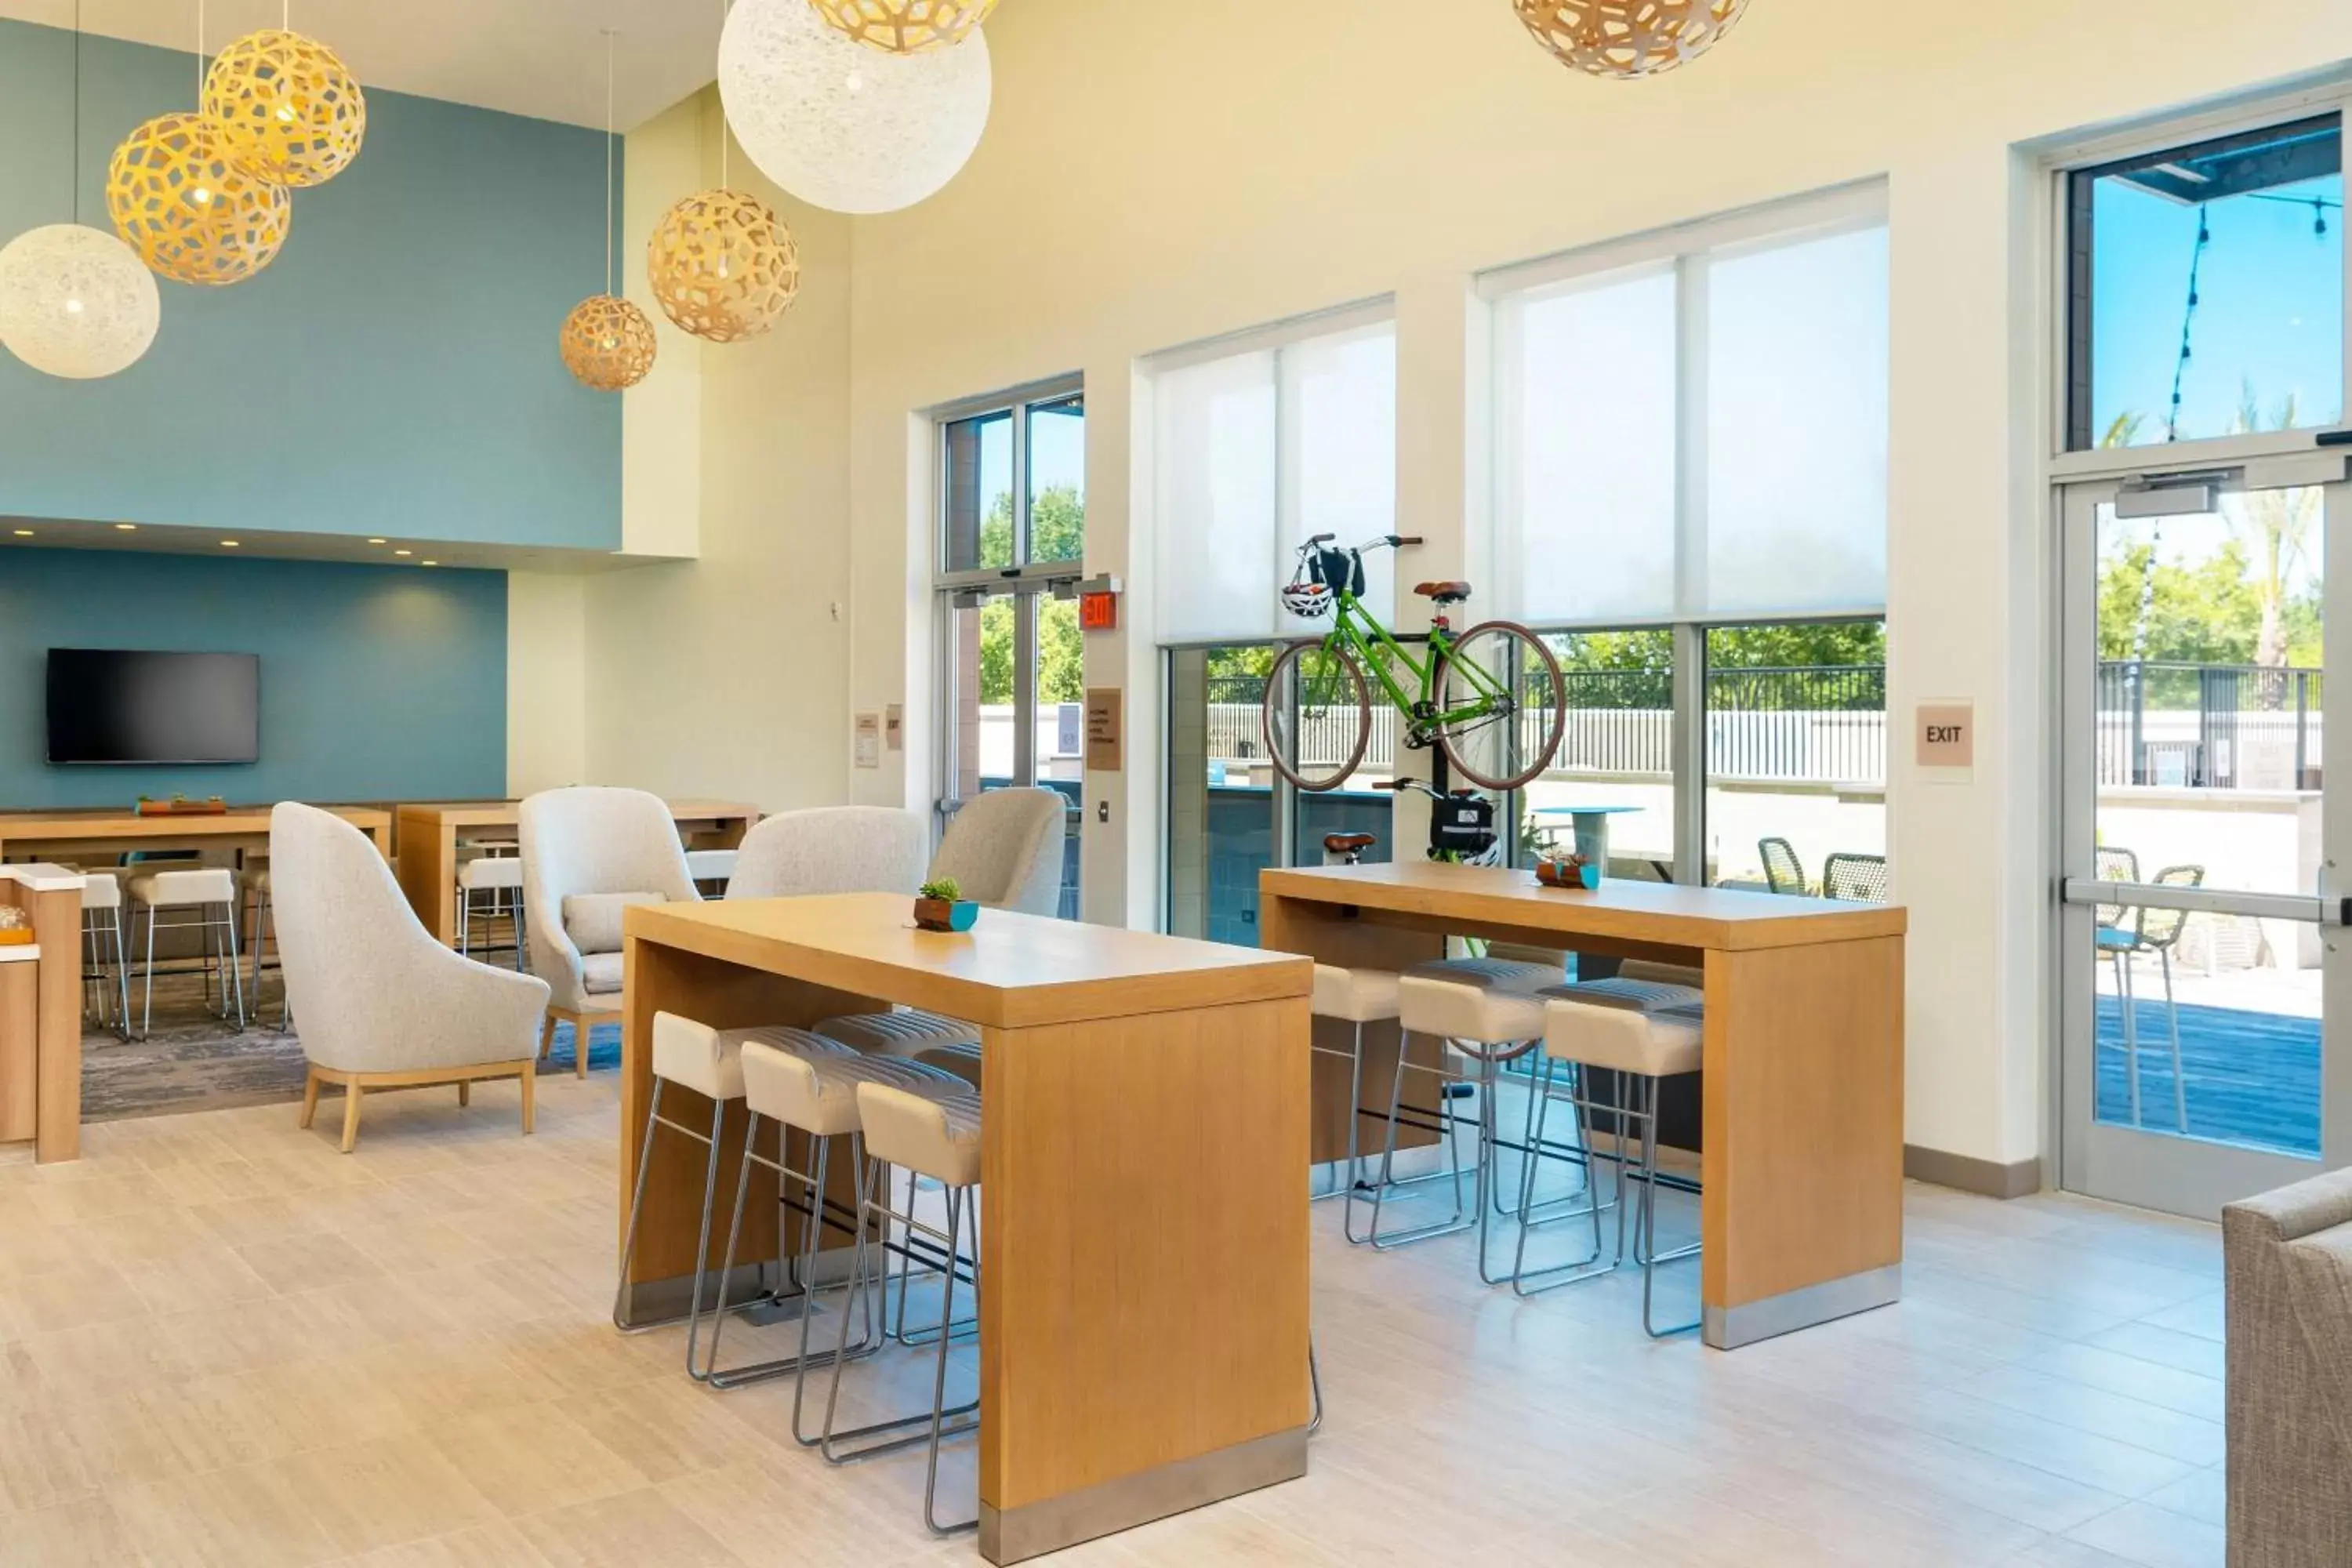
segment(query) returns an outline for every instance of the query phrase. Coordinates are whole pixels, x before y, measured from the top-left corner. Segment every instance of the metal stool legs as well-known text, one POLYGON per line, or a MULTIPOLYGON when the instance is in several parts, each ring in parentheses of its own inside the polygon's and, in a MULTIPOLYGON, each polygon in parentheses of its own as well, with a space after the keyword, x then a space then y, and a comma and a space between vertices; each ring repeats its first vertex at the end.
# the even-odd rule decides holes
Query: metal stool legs
MULTIPOLYGON (((857 1237, 853 1248, 850 1305, 845 1309, 841 1333, 835 1358, 820 1451, 833 1464, 845 1464, 926 1443, 929 1450, 924 1510, 925 1524, 934 1534, 950 1535, 977 1528, 978 1519, 943 1526, 937 1518, 937 1485, 940 1453, 944 1437, 978 1429, 978 1400, 950 1408, 945 1402, 947 1358, 952 1342, 955 1284, 961 1271, 951 1266, 946 1270, 934 1356, 931 1408, 926 1412, 839 1431, 835 1426, 849 1320, 866 1287, 867 1239, 873 1221, 895 1222, 942 1243, 950 1260, 960 1256, 966 1214, 977 1212, 972 1188, 948 1187, 947 1230, 940 1231, 907 1214, 898 1214, 873 1194, 887 1194, 887 1171, 868 1158, 860 1168, 857 1237), (839 1445, 865 1441, 864 1446, 845 1450, 839 1445)), ((974 1261, 973 1286, 977 1288, 977 1265, 974 1261)))
POLYGON ((656 1128, 666 1128, 707 1145, 709 1155, 688 1321, 687 1371, 698 1383, 708 1375, 695 1366, 719 1157, 719 1147, 727 1100, 714 1100, 710 1125, 707 1133, 661 1116, 660 1108, 665 1080, 656 1075, 653 1084, 627 1226, 624 1237, 613 1313, 614 1325, 625 1333, 636 1333, 677 1321, 676 1318, 635 1324, 625 1318, 631 1268, 650 1165, 653 1136, 656 1128))
MULTIPOLYGON (((191 906, 199 910, 199 919, 163 923, 162 931, 199 930, 205 944, 202 959, 206 1007, 225 1022, 232 1018, 239 1032, 245 1027, 244 975, 238 952, 236 910, 234 903, 191 906), (222 1005, 216 1009, 212 1008, 212 993, 217 965, 222 1005), (217 951, 225 940, 226 955, 217 951), (217 917, 209 912, 216 908, 222 911, 217 917), (234 1013, 230 1010, 233 991, 234 1013)), ((152 1032, 152 989, 156 959, 155 940, 159 928, 157 906, 147 906, 142 1023, 138 1037, 144 1040, 152 1032)))

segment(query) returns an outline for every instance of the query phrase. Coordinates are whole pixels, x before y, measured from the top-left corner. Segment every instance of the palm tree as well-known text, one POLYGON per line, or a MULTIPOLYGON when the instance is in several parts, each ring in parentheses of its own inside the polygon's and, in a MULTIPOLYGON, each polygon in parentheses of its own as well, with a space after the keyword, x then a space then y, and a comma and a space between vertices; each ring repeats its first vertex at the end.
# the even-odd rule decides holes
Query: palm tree
MULTIPOLYGON (((2265 670, 2285 670, 2289 661, 2284 613, 2288 589, 2320 513, 2321 491, 2309 488, 2255 489, 2227 499, 2224 515, 2246 544, 2255 571, 2252 582, 2260 612, 2253 662, 2265 670)), ((2251 383, 2244 384, 2233 434, 2294 428, 2296 416, 2296 398, 2288 395, 2266 422, 2251 383)), ((2263 706, 2276 707, 2284 700, 2284 680, 2276 678, 2263 680, 2263 706)))

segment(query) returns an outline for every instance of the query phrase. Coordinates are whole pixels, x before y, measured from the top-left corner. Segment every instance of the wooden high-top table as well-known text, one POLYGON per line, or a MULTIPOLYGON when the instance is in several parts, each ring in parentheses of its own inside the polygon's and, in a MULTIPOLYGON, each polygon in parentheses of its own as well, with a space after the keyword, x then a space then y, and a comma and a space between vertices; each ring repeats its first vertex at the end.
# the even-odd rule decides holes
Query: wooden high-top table
MULTIPOLYGON (((428 931, 446 945, 457 945, 456 927, 457 846, 462 842, 488 841, 511 843, 517 838, 520 803, 512 801, 406 803, 398 805, 398 878, 404 894, 428 931)), ((756 805, 703 799, 667 802, 680 832, 691 847, 728 848, 736 847, 762 814, 756 805)))
MULTIPOLYGON (((1296 957, 989 910, 962 935, 915 931, 908 897, 879 894, 631 907, 626 912, 620 1205, 625 1226, 646 1127, 653 1016, 666 1010, 718 1027, 799 1025, 903 1003, 980 1026, 984 1097, 980 1282, 980 1550, 992 1563, 1012 1563, 1305 1474, 1309 1413, 1307 1163, 1311 966, 1296 957)), ((681 1307, 696 1249, 706 1154, 668 1134, 656 1139, 628 1294, 632 1318, 681 1307)), ((738 1260, 779 1256, 774 1180, 756 1168, 738 1260)), ((722 1187, 738 1169, 743 1121, 738 1107, 721 1150, 722 1187)), ((667 1116, 695 1126, 709 1113, 673 1103, 675 1085, 665 1090, 667 1116)), ((721 1264, 726 1224, 714 1225, 708 1262, 721 1264)))
MULTIPOLYGON (((115 809, 0 813, 0 858, 38 855, 61 859, 119 856, 124 852, 176 849, 257 850, 268 847, 271 809, 268 805, 230 806, 226 812, 142 816, 134 811, 115 809)), ((381 852, 389 856, 392 813, 375 806, 324 806, 371 837, 381 852)))
MULTIPOLYGON (((1902 908, 1609 879, 1597 892, 1543 889, 1528 871, 1422 863, 1261 871, 1259 926, 1263 945, 1337 965, 1401 970, 1444 955, 1447 935, 1696 965, 1706 975, 1701 1170, 1703 1335, 1707 1344, 1727 1350, 1897 1300, 1902 1249, 1904 945, 1907 917, 1902 908)), ((1317 1159, 1339 1158, 1348 1112, 1345 1074, 1318 1076, 1317 1159)))

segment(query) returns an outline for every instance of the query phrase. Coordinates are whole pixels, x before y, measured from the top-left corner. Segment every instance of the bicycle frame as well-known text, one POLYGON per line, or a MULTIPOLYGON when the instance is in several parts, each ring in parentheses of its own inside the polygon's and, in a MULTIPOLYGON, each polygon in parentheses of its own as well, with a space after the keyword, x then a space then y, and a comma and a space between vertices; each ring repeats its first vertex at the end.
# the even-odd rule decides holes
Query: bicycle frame
POLYGON ((1465 722, 1492 715, 1498 704, 1509 704, 1510 693, 1474 662, 1456 666, 1478 695, 1468 704, 1441 712, 1433 708, 1436 676, 1444 661, 1458 644, 1448 626, 1433 626, 1427 637, 1431 653, 1425 663, 1418 659, 1344 586, 1335 592, 1334 626, 1321 644, 1328 652, 1349 651, 1369 670, 1397 710, 1406 716, 1418 733, 1450 724, 1465 722), (1391 661, 1402 664, 1413 675, 1418 694, 1409 696, 1393 673, 1391 661))

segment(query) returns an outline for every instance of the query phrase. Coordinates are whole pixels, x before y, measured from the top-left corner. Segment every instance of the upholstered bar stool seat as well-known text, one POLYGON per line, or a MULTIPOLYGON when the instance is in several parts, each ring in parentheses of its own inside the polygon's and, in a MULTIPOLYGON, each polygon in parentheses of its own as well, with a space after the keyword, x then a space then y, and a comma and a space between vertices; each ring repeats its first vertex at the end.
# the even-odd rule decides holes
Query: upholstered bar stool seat
POLYGON ((243 972, 237 959, 237 910, 241 892, 236 873, 222 868, 182 868, 141 873, 131 878, 126 889, 135 913, 143 909, 146 914, 145 985, 141 1032, 143 1038, 151 1026, 157 930, 192 929, 201 931, 208 1001, 211 984, 217 964, 223 997, 217 1016, 230 1017, 233 991, 235 1023, 240 1030, 245 1023, 243 972), (158 922, 162 912, 193 912, 195 918, 158 922))
POLYGON ((85 871, 82 896, 82 932, 89 963, 85 974, 89 1005, 99 1024, 108 1023, 110 1011, 118 1035, 128 1039, 128 967, 125 948, 122 884, 119 875, 110 870, 85 871))
POLYGON ((1313 1014, 1355 1024, 1383 1021, 1399 1016, 1399 974, 1392 971, 1343 968, 1318 963, 1316 967, 1311 1006, 1313 1014))
POLYGON ((715 883, 723 886, 732 881, 738 864, 738 851, 730 848, 716 849, 689 849, 685 852, 689 875, 698 885, 715 883))
POLYGON ((911 1009, 898 1009, 887 1012, 845 1015, 819 1022, 815 1031, 869 1055, 914 1058, 937 1047, 978 1044, 982 1033, 976 1026, 933 1013, 911 1009))
POLYGON ((467 891, 520 891, 524 886, 522 861, 519 856, 481 856, 465 862, 457 871, 457 887, 467 891))
POLYGON ((861 1131, 859 1085, 883 1084, 919 1097, 935 1100, 969 1097, 971 1091, 961 1080, 942 1070, 914 1060, 849 1053, 820 1055, 790 1053, 756 1042, 745 1049, 738 1068, 751 1110, 816 1137, 842 1136, 861 1131))
POLYGON ((848 1048, 808 1031, 780 1026, 723 1030, 673 1014, 657 1011, 653 1019, 651 1063, 653 1080, 628 1226, 625 1236, 614 1312, 615 1325, 630 1331, 656 1325, 628 1322, 625 1310, 630 1272, 656 1131, 664 1127, 705 1145, 709 1151, 701 1216, 701 1234, 688 1317, 687 1370, 698 1382, 708 1375, 696 1363, 707 1256, 718 1180, 721 1136, 728 1106, 747 1098, 742 1055, 748 1047, 790 1057, 849 1057, 848 1048), (673 1084, 705 1096, 713 1103, 707 1131, 663 1117, 661 1108, 666 1089, 673 1084))
POLYGON ((954 1043, 927 1047, 919 1052, 915 1059, 957 1077, 976 1092, 982 1088, 982 1047, 975 1043, 954 1043))
POLYGON ((1466 959, 1419 966, 1398 977, 1399 1019, 1408 1032, 1483 1046, 1507 1046, 1540 1039, 1545 1021, 1542 987, 1559 984, 1559 971, 1508 960, 1466 959))

